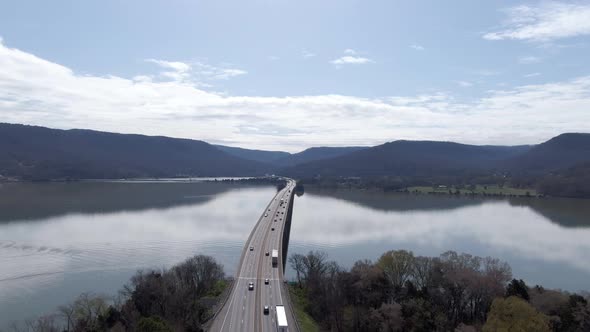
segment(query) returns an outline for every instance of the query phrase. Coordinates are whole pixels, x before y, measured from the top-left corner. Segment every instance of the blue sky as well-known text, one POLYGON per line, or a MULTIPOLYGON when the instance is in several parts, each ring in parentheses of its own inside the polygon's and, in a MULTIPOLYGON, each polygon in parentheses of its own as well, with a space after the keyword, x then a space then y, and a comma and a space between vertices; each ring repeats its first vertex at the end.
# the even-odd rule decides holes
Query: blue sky
POLYGON ((202 1, 3 1, 0 6, 0 121, 34 124, 58 128, 80 128, 203 139, 210 142, 247 147, 296 151, 316 145, 373 145, 397 139, 451 140, 477 144, 512 144, 537 143, 560 133, 570 131, 590 131, 590 6, 589 2, 508 1, 396 1, 218 0, 202 1))

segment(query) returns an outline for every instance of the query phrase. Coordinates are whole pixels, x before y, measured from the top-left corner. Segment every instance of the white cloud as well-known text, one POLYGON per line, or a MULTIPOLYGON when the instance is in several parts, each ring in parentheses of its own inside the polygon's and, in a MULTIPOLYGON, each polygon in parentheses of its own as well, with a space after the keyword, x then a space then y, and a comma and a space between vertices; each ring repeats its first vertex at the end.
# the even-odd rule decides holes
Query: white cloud
POLYGON ((365 64, 373 62, 371 61, 373 60, 364 57, 348 56, 342 56, 342 57, 332 60, 331 63, 336 65, 353 64, 365 64))
POLYGON ((410 45, 410 48, 415 49, 413 50, 422 51, 426 49, 422 46, 417 44, 414 44, 410 45))
POLYGON ((541 61, 542 60, 538 57, 534 56, 523 56, 518 59, 518 62, 521 64, 531 64, 540 63, 541 61))
POLYGON ((313 53, 306 50, 303 50, 302 53, 303 58, 307 59, 310 58, 314 57, 317 55, 313 53))
MULTIPOLYGON (((159 73, 160 77, 166 78, 176 82, 181 82, 199 84, 203 86, 207 86, 209 85, 202 82, 213 80, 226 80, 238 76, 247 74, 247 71, 235 68, 219 67, 210 65, 203 62, 197 61, 191 63, 187 63, 176 61, 170 61, 154 59, 146 59, 146 61, 158 65, 165 70, 159 73)), ((145 80, 146 76, 140 75, 141 80, 145 80)))
POLYGON ((461 80, 459 81, 455 81, 455 83, 462 87, 469 87, 473 86, 473 83, 467 81, 463 81, 461 80))
POLYGON ((355 50, 351 49, 344 49, 344 55, 329 62, 338 67, 344 65, 353 64, 357 65, 362 64, 375 63, 372 59, 362 56, 355 50))
MULTIPOLYGON (((458 101, 447 93, 434 93, 427 95, 366 98, 333 94, 327 95, 273 97, 226 95, 204 90, 194 81, 160 80, 144 75, 128 78, 113 76, 96 76, 79 74, 66 67, 0 44, 0 121, 38 125, 59 128, 84 128, 108 131, 200 139, 214 143, 230 143, 243 147, 297 151, 313 145, 372 145, 396 139, 422 139, 447 140, 481 144, 511 144, 536 143, 566 131, 590 132, 590 75, 566 81, 523 86, 500 91, 490 91, 482 98, 473 100, 468 103, 458 101)), ((187 66, 163 64, 166 71, 183 73, 187 66)), ((192 74, 205 71, 192 62, 189 69, 192 74)), ((213 75, 223 79, 225 75, 213 70, 213 75)), ((223 72, 229 76, 240 74, 235 72, 223 72)))
POLYGON ((541 73, 536 72, 534 73, 525 74, 523 77, 528 78, 536 77, 541 75, 541 73))
POLYGON ((485 69, 480 69, 482 70, 477 70, 473 72, 474 74, 482 76, 496 76, 501 74, 501 72, 500 71, 485 69))
POLYGON ((508 16, 508 20, 500 30, 484 34, 483 38, 489 40, 503 40, 507 39, 518 40, 526 40, 546 42, 556 39, 572 37, 590 34, 590 3, 541 2, 538 6, 523 5, 510 8, 506 10, 508 16))

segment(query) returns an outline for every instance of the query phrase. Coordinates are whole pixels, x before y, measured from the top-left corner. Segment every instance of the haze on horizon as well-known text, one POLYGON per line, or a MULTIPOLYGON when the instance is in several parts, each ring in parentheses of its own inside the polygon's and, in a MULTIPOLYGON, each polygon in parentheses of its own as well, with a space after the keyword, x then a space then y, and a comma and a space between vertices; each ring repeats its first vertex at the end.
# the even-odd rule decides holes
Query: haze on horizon
POLYGON ((564 132, 590 132, 590 4, 579 1, 500 1, 490 2, 456 1, 415 1, 407 4, 394 1, 295 1, 279 0, 178 2, 173 5, 140 1, 64 2, 39 2, 27 0, 0 4, 0 122, 21 123, 64 129, 77 128, 199 139, 212 143, 248 148, 296 152, 312 146, 368 146, 398 139, 455 141, 460 143, 510 145, 539 143, 564 132))

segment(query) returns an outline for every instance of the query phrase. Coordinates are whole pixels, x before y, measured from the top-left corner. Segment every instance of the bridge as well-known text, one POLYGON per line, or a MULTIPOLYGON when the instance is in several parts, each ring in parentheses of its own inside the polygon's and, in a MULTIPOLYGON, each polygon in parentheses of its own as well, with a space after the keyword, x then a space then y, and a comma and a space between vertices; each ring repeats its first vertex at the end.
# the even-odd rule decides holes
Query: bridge
POLYGON ((298 330, 289 298, 287 286, 284 282, 284 271, 289 237, 295 185, 295 181, 287 178, 287 185, 276 194, 265 209, 250 235, 244 247, 230 294, 225 303, 214 319, 210 331, 236 331, 253 332, 277 331, 277 321, 276 305, 284 305, 288 326, 288 331, 293 332, 298 330), (273 258, 273 250, 277 250, 278 257, 273 258), (264 306, 268 306, 269 311, 265 313, 264 306), (273 259, 277 261, 273 267, 273 259))

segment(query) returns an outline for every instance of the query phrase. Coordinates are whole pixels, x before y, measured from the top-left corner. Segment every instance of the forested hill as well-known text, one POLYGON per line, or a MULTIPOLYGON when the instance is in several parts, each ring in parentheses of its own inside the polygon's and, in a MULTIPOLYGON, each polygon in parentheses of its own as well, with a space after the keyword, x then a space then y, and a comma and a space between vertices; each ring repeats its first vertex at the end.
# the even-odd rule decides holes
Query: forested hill
POLYGON ((328 159, 333 158, 351 153, 357 151, 367 148, 365 147, 359 147, 353 146, 351 147, 312 147, 298 153, 295 153, 283 158, 276 161, 275 164, 281 166, 295 166, 306 163, 315 161, 328 159))
POLYGON ((502 166, 513 171, 524 173, 541 173, 551 171, 556 171, 572 167, 585 162, 590 162, 590 134, 582 133, 566 133, 555 137, 545 142, 535 146, 528 151, 506 161, 502 166))
POLYGON ((257 162, 243 159, 230 155, 203 141, 153 136, 119 134, 85 130, 58 130, 32 126, 0 123, 0 176, 31 180, 54 179, 109 178, 192 176, 237 176, 260 175, 268 171, 268 166, 257 162))
POLYGON ((216 147, 223 151, 240 158, 262 162, 275 166, 284 166, 282 167, 294 166, 312 161, 328 159, 354 152, 366 148, 364 147, 312 147, 300 152, 291 154, 291 153, 279 151, 270 151, 246 149, 242 148, 225 146, 221 145, 216 145, 216 147))
POLYGON ((291 156, 291 154, 287 152, 279 151, 268 151, 262 150, 246 149, 237 147, 233 147, 221 145, 214 145, 222 151, 239 158, 261 162, 270 164, 274 164, 278 161, 291 156))
POLYGON ((425 141, 406 141, 402 140, 360 150, 334 158, 306 163, 296 167, 285 169, 286 173, 298 176, 310 176, 314 175, 331 176, 410 176, 430 176, 454 174, 491 169, 495 168, 499 162, 513 157, 528 151, 531 146, 478 146, 447 142, 425 141))
POLYGON ((254 150, 212 145, 202 141, 155 136, 121 134, 84 130, 58 130, 32 126, 0 123, 0 179, 9 178, 29 180, 103 178, 173 177, 180 176, 252 176, 272 173, 285 175, 300 179, 358 177, 381 183, 392 189, 416 185, 445 184, 449 185, 496 184, 510 183, 522 188, 534 188, 543 194, 573 197, 590 197, 590 134, 567 133, 533 146, 482 146, 432 141, 395 141, 372 147, 323 147, 311 148, 295 154, 285 152, 254 150))

